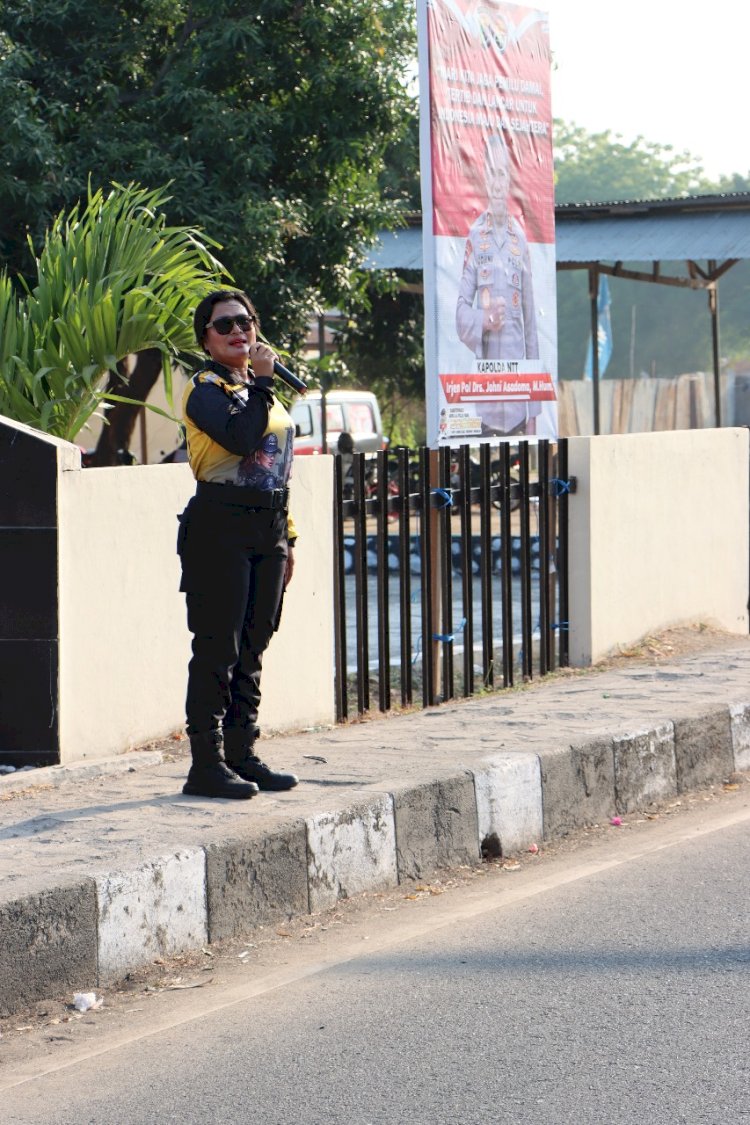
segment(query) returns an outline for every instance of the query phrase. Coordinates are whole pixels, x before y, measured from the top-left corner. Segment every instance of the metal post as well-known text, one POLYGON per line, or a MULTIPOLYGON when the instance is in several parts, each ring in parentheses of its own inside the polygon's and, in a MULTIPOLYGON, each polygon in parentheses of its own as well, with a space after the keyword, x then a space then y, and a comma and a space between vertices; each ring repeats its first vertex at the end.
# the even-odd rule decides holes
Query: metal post
POLYGON ((474 638, 473 595, 472 567, 473 563, 472 550, 472 506, 470 448, 466 443, 459 446, 460 484, 460 529, 462 588, 462 605, 465 622, 463 664, 464 680, 463 693, 466 698, 474 693, 474 656, 473 652, 474 638))
POLYGON ((559 597, 559 663, 561 667, 569 667, 569 635, 570 629, 569 612, 569 542, 568 529, 569 513, 568 490, 568 438, 561 438, 558 444, 558 458, 557 475, 562 484, 557 502, 558 520, 558 539, 557 570, 559 597))
MULTIPOLYGON (((441 634, 444 639, 453 636, 453 598, 452 583, 453 569, 452 546, 452 505, 444 498, 444 503, 437 513, 437 526, 439 530, 439 551, 441 578, 441 634)), ((442 659, 442 697, 443 701, 454 697, 454 649, 453 640, 442 639, 438 649, 442 659)), ((451 495, 451 469, 452 449, 446 445, 438 448, 438 480, 440 490, 445 492, 447 497, 451 495)))
POLYGON ((334 583, 335 614, 334 619, 335 657, 335 693, 337 717, 338 721, 345 721, 348 717, 347 639, 346 630, 346 594, 344 554, 343 507, 343 467, 341 455, 334 458, 334 536, 335 550, 334 583))
POLYGON ((382 712, 388 711, 391 705, 390 660, 389 540, 388 531, 388 452, 380 449, 376 454, 377 470, 377 591, 379 706, 382 712))
POLYGON ((598 288, 599 272, 595 265, 589 268, 589 290, 591 314, 592 369, 593 404, 594 424, 594 435, 600 435, 599 371, 598 324, 598 288))
MULTIPOLYGON (((431 549, 430 566, 432 581, 431 603, 432 607, 432 624, 430 636, 430 652, 432 695, 430 703, 435 704, 438 687, 442 679, 442 643, 436 639, 436 624, 442 620, 443 611, 442 600, 442 582, 443 568, 440 547, 441 518, 438 509, 432 505, 432 485, 428 497, 428 508, 424 516, 430 522, 430 545, 431 549)), ((429 476, 430 482, 439 480, 439 449, 431 449, 429 453, 430 472, 429 476)))
POLYGON ((484 687, 494 687, 494 653, 492 607, 492 551, 490 473, 490 446, 485 443, 480 448, 480 571, 483 679, 484 687))
POLYGON ((411 653, 412 638, 411 621, 411 569, 410 552, 411 546, 409 450, 401 447, 398 452, 399 514, 399 605, 400 611, 401 701, 403 706, 411 705, 413 688, 411 653))
MULTIPOLYGON (((321 369, 321 443, 322 447, 321 452, 324 454, 328 452, 327 447, 327 398, 326 394, 327 384, 325 372, 321 369)), ((318 319, 318 342, 319 358, 322 360, 325 356, 325 321, 324 316, 320 315, 318 319)))
POLYGON ((539 628, 540 634, 539 667, 540 675, 544 676, 552 670, 553 665, 550 658, 550 638, 552 618, 552 607, 550 603, 550 547, 551 539, 549 523, 550 512, 549 499, 549 442, 545 439, 538 443, 539 462, 538 473, 539 495, 539 628))
MULTIPOLYGON (((714 379, 715 423, 718 429, 722 424, 720 365, 720 334, 719 311, 718 281, 713 281, 708 290, 708 297, 712 328, 713 371, 714 379)), ((716 264, 714 260, 708 263, 710 272, 714 272, 716 264)))
POLYGON ((431 506, 431 451, 423 446, 420 450, 420 474, 419 483, 420 501, 420 582, 422 605, 422 655, 423 685, 422 689, 423 707, 429 707, 435 703, 433 645, 434 622, 433 613, 435 590, 433 574, 433 555, 432 540, 434 524, 431 506))
POLYGON ((502 652, 503 666, 503 686, 508 687, 513 686, 513 643, 511 518, 510 461, 510 444, 504 441, 500 448, 500 481, 499 485, 500 497, 501 561, 501 592, 503 648, 502 652))
POLYGON ((528 441, 521 441, 519 445, 519 467, 521 498, 519 511, 520 527, 520 559, 521 563, 520 580, 522 651, 522 675, 524 680, 530 680, 533 675, 533 634, 531 580, 530 498, 530 450, 528 441))
POLYGON ((367 513, 365 501, 365 476, 364 453, 353 454, 354 519, 355 535, 355 598, 357 661, 357 688, 358 710, 361 715, 370 709, 369 657, 367 541, 367 513))

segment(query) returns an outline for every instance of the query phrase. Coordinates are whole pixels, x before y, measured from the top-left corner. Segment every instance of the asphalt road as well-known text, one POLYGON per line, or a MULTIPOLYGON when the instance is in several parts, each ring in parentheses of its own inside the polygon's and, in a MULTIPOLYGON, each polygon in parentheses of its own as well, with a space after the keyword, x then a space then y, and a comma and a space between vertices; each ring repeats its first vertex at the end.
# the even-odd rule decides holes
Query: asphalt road
POLYGON ((750 999, 750 789, 681 801, 654 820, 633 816, 621 828, 603 827, 539 856, 452 875, 345 905, 330 913, 298 921, 180 968, 162 968, 158 982, 135 981, 132 992, 106 998, 102 1010, 54 1027, 40 1019, 0 1041, 0 1104, 5 1125, 204 1123, 288 1125, 449 1125, 641 1125, 736 1125, 750 1121, 750 1061, 747 1048, 750 999))

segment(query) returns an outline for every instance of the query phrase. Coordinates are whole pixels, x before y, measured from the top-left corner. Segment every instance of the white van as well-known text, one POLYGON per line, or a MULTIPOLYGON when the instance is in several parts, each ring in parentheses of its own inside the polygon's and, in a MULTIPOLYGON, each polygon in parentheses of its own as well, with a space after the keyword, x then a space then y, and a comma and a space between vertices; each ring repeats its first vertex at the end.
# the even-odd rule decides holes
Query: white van
MULTIPOLYGON (((383 435, 381 415, 376 397, 372 392, 349 390, 332 390, 326 393, 326 452, 337 453, 340 434, 351 435, 353 451, 371 453, 387 447, 388 441, 383 435)), ((320 391, 310 391, 293 404, 290 411, 295 427, 294 455, 311 455, 323 453, 321 420, 322 398, 320 391)))

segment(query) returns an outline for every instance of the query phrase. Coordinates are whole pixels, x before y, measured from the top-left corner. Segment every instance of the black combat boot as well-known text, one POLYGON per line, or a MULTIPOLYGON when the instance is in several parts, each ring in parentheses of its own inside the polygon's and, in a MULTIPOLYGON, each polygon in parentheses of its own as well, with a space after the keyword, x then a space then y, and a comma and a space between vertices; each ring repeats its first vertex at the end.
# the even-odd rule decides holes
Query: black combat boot
POLYGON ((183 794, 215 798, 248 799, 258 793, 259 787, 249 779, 242 779, 227 765, 222 755, 220 731, 213 731, 206 734, 190 736, 192 763, 187 780, 183 788, 183 794))
POLYGON ((253 753, 255 739, 259 733, 256 728, 224 728, 224 743, 227 762, 235 774, 247 782, 255 784, 260 790, 271 791, 285 791, 298 785, 298 776, 288 772, 275 772, 253 753))

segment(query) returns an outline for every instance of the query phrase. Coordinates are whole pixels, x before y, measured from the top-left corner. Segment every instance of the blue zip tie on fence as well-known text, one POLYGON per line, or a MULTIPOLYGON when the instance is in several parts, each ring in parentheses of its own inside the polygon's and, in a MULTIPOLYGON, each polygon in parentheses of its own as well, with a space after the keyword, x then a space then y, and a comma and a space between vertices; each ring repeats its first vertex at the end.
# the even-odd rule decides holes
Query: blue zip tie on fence
MULTIPOLYGON (((563 631, 569 631, 569 622, 565 621, 566 622, 553 622, 550 627, 554 631, 558 630, 563 631)), ((523 650, 522 646, 519 650, 518 662, 522 664, 523 658, 523 650)), ((538 618, 534 626, 534 630, 541 630, 541 623, 538 618)))
MULTIPOLYGON (((455 638, 455 633, 449 634, 433 634, 433 640, 435 640, 446 643, 452 643, 455 638)), ((462 631, 466 625, 466 619, 464 616, 456 628, 456 632, 462 631)))
POLYGON ((434 488, 432 491, 432 495, 442 499, 443 503, 437 506, 439 510, 443 508, 453 506, 453 494, 451 489, 434 488))
POLYGON ((554 494, 557 497, 571 493, 572 481, 559 478, 551 478, 549 483, 557 488, 554 494))

